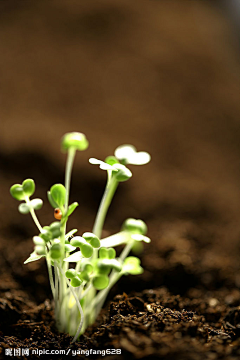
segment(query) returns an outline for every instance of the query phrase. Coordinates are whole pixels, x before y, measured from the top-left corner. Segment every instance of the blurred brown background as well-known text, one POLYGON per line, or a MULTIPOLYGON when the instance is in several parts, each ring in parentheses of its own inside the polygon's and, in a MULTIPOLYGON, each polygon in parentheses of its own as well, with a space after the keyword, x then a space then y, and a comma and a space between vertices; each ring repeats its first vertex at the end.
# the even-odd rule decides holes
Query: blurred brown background
MULTIPOLYGON (((30 218, 17 213, 17 203, 9 196, 9 187, 14 183, 23 181, 26 177, 33 177, 37 185, 36 195, 46 200, 46 192, 54 182, 63 182, 65 156, 59 152, 60 139, 65 132, 78 131, 85 133, 91 144, 86 152, 78 153, 74 169, 71 199, 81 203, 71 223, 83 232, 90 229, 103 191, 106 174, 87 162, 91 156, 102 159, 111 154, 118 145, 129 143, 152 154, 152 163, 142 167, 130 167, 134 175, 129 182, 121 184, 113 203, 106 223, 105 234, 119 229, 123 220, 130 216, 144 219, 149 224, 149 234, 152 238, 152 250, 158 242, 189 236, 212 246, 224 255, 228 251, 240 251, 240 88, 239 41, 236 23, 231 16, 232 10, 226 6, 226 2, 200 1, 114 1, 110 0, 90 1, 57 0, 53 1, 0 1, 0 173, 1 205, 0 235, 10 242, 17 230, 22 240, 36 234, 30 218)), ((47 223, 53 221, 52 209, 46 204, 39 213, 40 221, 47 223)), ((32 244, 30 239, 27 246, 31 250, 32 244)))

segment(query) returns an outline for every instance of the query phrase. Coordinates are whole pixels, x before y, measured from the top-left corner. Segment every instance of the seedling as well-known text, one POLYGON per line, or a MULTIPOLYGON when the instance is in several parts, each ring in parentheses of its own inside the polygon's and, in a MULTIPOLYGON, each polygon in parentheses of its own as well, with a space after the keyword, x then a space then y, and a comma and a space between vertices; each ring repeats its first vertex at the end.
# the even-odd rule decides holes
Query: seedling
POLYGON ((150 162, 150 155, 145 152, 137 152, 132 145, 124 145, 117 148, 113 156, 109 156, 103 161, 93 158, 89 159, 90 164, 98 164, 101 169, 107 172, 107 182, 104 194, 98 210, 92 232, 84 232, 81 236, 77 235, 77 228, 66 233, 66 227, 68 219, 78 205, 77 201, 69 205, 69 197, 71 173, 76 152, 85 150, 88 146, 88 141, 83 133, 68 133, 63 137, 61 146, 63 151, 67 153, 65 177, 65 185, 59 184, 53 185, 47 193, 48 199, 54 210, 54 216, 57 221, 52 222, 49 226, 42 227, 36 215, 35 211, 40 209, 44 202, 40 199, 30 199, 35 191, 35 184, 33 179, 25 179, 22 184, 16 184, 11 187, 10 192, 15 199, 22 202, 17 209, 23 214, 30 213, 40 233, 33 237, 34 250, 24 263, 34 262, 45 256, 48 269, 50 284, 55 306, 55 319, 59 331, 69 333, 75 342, 88 326, 94 322, 101 309, 112 286, 119 280, 121 276, 130 274, 134 275, 141 274, 143 270, 137 257, 127 255, 137 243, 144 241, 149 244, 150 240, 146 235, 148 226, 141 220, 128 219, 123 223, 121 231, 111 236, 101 239, 101 235, 106 215, 114 194, 120 182, 124 182, 132 177, 131 171, 127 168, 128 164, 142 165, 150 162), (119 257, 116 258, 116 253, 114 246, 125 245, 119 257), (69 268, 70 263, 75 263, 75 268, 69 268))

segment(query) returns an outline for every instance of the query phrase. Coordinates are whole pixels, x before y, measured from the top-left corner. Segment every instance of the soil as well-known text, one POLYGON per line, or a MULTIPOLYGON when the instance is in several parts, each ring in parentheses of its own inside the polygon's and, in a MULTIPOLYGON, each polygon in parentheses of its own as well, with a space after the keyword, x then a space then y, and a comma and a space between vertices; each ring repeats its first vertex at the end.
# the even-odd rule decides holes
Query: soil
MULTIPOLYGON (((216 359, 235 360, 240 358, 240 177, 239 114, 240 75, 238 42, 223 14, 214 6, 214 2, 203 1, 140 1, 136 2, 107 0, 84 2, 60 0, 48 2, 1 2, 0 45, 1 60, 0 185, 1 200, 0 205, 0 358, 8 358, 6 349, 28 349, 32 355, 14 356, 23 359, 57 358, 64 359, 64 355, 33 355, 32 350, 64 350, 73 356, 77 350, 112 350, 107 359, 149 359, 180 360, 216 359), (17 202, 8 195, 10 186, 29 177, 34 178, 37 186, 35 196, 44 199, 44 207, 39 213, 40 222, 46 226, 54 220, 52 208, 47 203, 46 191, 56 182, 63 182, 65 156, 59 152, 60 137, 67 131, 83 131, 91 143, 88 151, 78 154, 74 166, 70 201, 78 201, 80 205, 69 222, 69 229, 78 228, 80 234, 91 229, 105 183, 104 173, 87 162, 88 157, 103 159, 122 143, 132 143, 140 150, 150 151, 153 162, 143 167, 131 167, 133 178, 119 187, 109 212, 103 232, 104 237, 119 231, 122 223, 128 217, 141 218, 148 224, 151 241, 139 255, 144 271, 143 275, 123 277, 110 292, 106 303, 95 324, 89 328, 77 343, 71 345, 72 337, 57 332, 54 321, 54 308, 44 259, 23 266, 24 261, 33 250, 32 236, 37 233, 30 217, 17 213, 17 202)), ((104 354, 75 355, 75 357, 102 359, 104 354)))

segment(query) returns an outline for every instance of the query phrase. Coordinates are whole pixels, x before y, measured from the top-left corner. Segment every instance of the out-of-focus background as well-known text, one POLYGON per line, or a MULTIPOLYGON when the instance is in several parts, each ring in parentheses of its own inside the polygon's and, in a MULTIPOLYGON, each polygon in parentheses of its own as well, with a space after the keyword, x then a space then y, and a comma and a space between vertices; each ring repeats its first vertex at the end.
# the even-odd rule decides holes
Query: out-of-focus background
MULTIPOLYGON (((227 260, 226 253, 240 253, 240 77, 239 50, 240 38, 238 1, 117 1, 108 0, 94 1, 57 0, 53 1, 0 1, 0 148, 0 231, 3 255, 7 243, 22 253, 21 262, 32 249, 31 236, 36 233, 30 218, 17 213, 17 202, 10 197, 9 188, 12 184, 33 176, 37 186, 36 195, 46 200, 46 192, 54 182, 63 182, 65 155, 60 153, 60 140, 65 132, 78 131, 85 133, 90 143, 89 150, 77 154, 73 175, 71 199, 81 204, 69 224, 78 227, 81 232, 90 230, 104 187, 106 173, 87 162, 89 157, 106 158, 118 145, 129 143, 152 154, 152 162, 146 166, 132 167, 133 178, 120 186, 110 210, 104 234, 117 231, 126 217, 143 218, 148 224, 152 243, 146 251, 146 284, 160 286, 165 280, 160 277, 151 282, 151 271, 158 267, 160 275, 164 265, 160 256, 156 255, 158 246, 162 254, 169 246, 179 251, 170 260, 171 266, 184 267, 194 265, 188 249, 194 247, 199 266, 211 266, 216 252, 220 257, 218 268, 231 269, 236 273, 235 285, 240 287, 240 278, 236 271, 239 261, 227 260), (199 252, 201 247, 205 248, 204 253, 199 252)), ((38 215, 42 223, 47 224, 54 220, 51 207, 46 203, 38 215)), ((212 281, 207 271, 202 283, 208 284, 212 281)), ((18 273, 35 269, 33 264, 25 271, 19 264, 18 273)), ((6 251, 5 258, 11 264, 11 253, 6 251)), ((171 290, 179 291, 174 284, 171 290)), ((44 282, 39 274, 39 283, 44 282)))

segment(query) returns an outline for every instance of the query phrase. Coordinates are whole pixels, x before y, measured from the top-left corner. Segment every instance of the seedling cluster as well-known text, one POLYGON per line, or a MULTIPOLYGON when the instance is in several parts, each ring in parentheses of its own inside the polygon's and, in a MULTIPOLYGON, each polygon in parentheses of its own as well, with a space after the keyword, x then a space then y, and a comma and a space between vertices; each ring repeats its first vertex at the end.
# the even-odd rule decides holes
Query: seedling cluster
POLYGON ((117 148, 113 156, 109 156, 103 161, 92 158, 88 159, 90 163, 99 165, 100 169, 107 171, 107 182, 104 194, 98 210, 92 232, 85 232, 80 236, 75 236, 77 228, 66 233, 66 227, 68 219, 78 205, 77 201, 69 205, 69 197, 71 174, 74 160, 77 150, 82 151, 88 148, 88 141, 83 133, 68 133, 63 137, 61 146, 63 151, 67 153, 65 177, 65 185, 56 184, 51 187, 47 194, 49 202, 54 209, 54 215, 57 220, 46 226, 42 227, 34 211, 41 209, 44 202, 40 199, 30 199, 35 193, 35 182, 31 179, 25 179, 22 184, 16 184, 11 187, 10 192, 15 199, 22 202, 17 209, 23 214, 30 213, 40 233, 33 237, 34 250, 30 255, 25 264, 45 257, 47 264, 51 288, 55 304, 55 319, 59 331, 68 333, 74 337, 73 342, 84 332, 88 325, 94 322, 102 307, 110 289, 122 276, 130 274, 135 275, 143 273, 143 269, 140 265, 140 260, 136 257, 128 255, 132 248, 143 241, 149 244, 150 240, 146 235, 147 227, 143 221, 129 218, 123 224, 120 232, 101 240, 101 235, 106 215, 114 194, 119 183, 126 181, 132 177, 131 171, 127 168, 128 164, 142 165, 150 162, 150 155, 145 152, 138 152, 132 145, 124 145, 117 148), (123 244, 125 245, 119 257, 117 257, 114 247, 123 244), (75 264, 74 268, 69 268, 69 264, 75 264))

